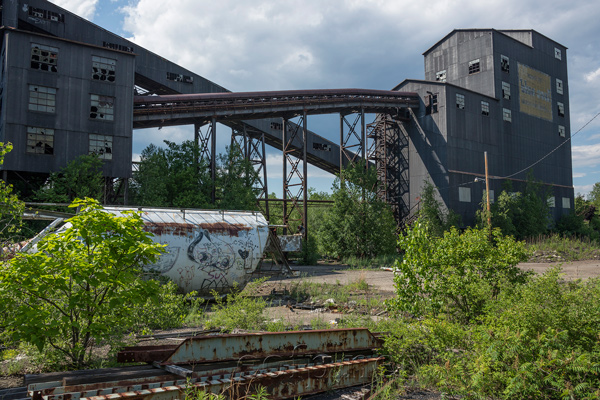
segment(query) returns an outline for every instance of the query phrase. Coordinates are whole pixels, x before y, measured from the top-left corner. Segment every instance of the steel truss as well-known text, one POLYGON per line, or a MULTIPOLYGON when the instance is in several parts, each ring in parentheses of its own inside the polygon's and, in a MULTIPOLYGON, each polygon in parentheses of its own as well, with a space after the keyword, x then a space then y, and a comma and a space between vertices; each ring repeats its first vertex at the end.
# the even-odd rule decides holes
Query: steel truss
POLYGON ((409 186, 409 138, 407 130, 402 123, 385 114, 379 114, 374 122, 368 125, 367 129, 368 149, 368 160, 375 163, 378 181, 377 196, 390 205, 399 227, 408 216, 410 211, 409 186))
POLYGON ((203 160, 208 165, 210 173, 212 186, 211 191, 211 202, 214 204, 216 200, 216 189, 215 185, 216 175, 216 120, 214 117, 209 121, 195 124, 195 134, 194 139, 198 149, 198 154, 194 157, 197 162, 199 167, 203 160))
POLYGON ((264 132, 253 129, 244 124, 239 128, 232 128, 231 144, 240 150, 244 158, 250 162, 257 174, 257 180, 254 186, 258 191, 257 200, 263 199, 265 201, 257 201, 265 218, 269 221, 270 217, 267 177, 265 143, 264 132))
POLYGON ((366 140, 365 136, 366 132, 365 127, 365 114, 364 109, 361 109, 360 113, 350 114, 340 114, 340 173, 346 166, 355 164, 360 160, 365 160, 366 152, 366 140), (357 130, 357 126, 360 122, 360 131, 357 130), (347 118, 350 116, 354 116, 354 120, 347 118))
MULTIPOLYGON (((286 119, 283 120, 282 135, 283 167, 283 225, 289 227, 291 222, 300 222, 304 226, 303 233, 304 238, 307 238, 307 144, 307 114, 305 110, 297 123, 292 123, 286 119), (294 148, 293 143, 300 141, 302 144, 302 158, 298 158, 292 155, 294 148), (300 219, 292 219, 294 210, 299 210, 301 215, 300 219), (299 168, 302 161, 302 169, 299 168)), ((284 228, 284 235, 288 233, 286 228, 284 228)))

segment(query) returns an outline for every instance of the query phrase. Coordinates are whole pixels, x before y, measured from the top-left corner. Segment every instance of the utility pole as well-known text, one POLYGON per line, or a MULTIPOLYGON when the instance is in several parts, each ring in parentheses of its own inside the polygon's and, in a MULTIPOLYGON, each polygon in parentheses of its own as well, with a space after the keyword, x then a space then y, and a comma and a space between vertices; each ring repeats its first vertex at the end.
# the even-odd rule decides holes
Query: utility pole
POLYGON ((487 215, 488 226, 491 231, 491 211, 490 204, 489 185, 488 168, 488 164, 487 151, 484 151, 485 171, 486 193, 487 215))

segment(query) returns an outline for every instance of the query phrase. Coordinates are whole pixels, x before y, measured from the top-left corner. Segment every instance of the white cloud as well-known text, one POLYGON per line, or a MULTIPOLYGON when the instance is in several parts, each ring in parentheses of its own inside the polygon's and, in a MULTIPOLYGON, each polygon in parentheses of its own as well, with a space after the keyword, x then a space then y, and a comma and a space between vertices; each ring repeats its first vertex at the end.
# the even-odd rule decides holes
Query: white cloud
POLYGON ((600 164, 600 144, 594 144, 596 145, 578 146, 573 146, 572 148, 573 168, 590 167, 594 167, 600 164))
POLYGON ((589 73, 584 76, 586 81, 589 82, 598 82, 596 81, 600 80, 600 68, 597 69, 589 73))
POLYGON ((587 185, 580 185, 582 186, 575 185, 574 188, 574 193, 577 195, 581 195, 585 197, 583 198, 587 197, 587 196, 592 189, 594 185, 593 184, 589 184, 587 185))
POLYGON ((86 19, 91 20, 95 14, 97 5, 99 0, 49 0, 53 3, 60 7, 64 8, 69 11, 77 15, 86 19))
POLYGON ((573 178, 582 178, 586 176, 588 174, 581 172, 574 172, 573 174, 573 178))

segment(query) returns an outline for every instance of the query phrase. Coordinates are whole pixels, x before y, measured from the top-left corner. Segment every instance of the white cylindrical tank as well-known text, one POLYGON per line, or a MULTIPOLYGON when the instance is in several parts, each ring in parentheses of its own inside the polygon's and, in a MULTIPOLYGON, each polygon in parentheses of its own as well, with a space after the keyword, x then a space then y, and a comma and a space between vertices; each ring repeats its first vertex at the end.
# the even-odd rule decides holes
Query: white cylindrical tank
POLYGON ((199 295, 211 295, 213 290, 223 294, 230 291, 236 283, 241 289, 249 282, 261 259, 268 237, 268 224, 263 215, 257 212, 206 210, 186 210, 147 208, 107 207, 103 208, 108 212, 119 214, 125 210, 140 211, 146 230, 154 235, 153 241, 167 245, 166 253, 162 255, 157 263, 145 267, 156 271, 171 279, 185 292, 197 291, 199 295))

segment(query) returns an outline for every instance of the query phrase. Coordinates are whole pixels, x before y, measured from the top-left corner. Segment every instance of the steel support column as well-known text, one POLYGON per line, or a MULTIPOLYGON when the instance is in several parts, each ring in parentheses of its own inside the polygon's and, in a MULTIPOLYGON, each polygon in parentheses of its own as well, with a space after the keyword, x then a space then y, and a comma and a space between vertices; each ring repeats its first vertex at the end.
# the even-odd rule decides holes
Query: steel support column
POLYGON ((351 114, 340 114, 340 171, 346 167, 357 163, 360 159, 365 160, 366 152, 365 137, 366 139, 365 118, 364 109, 361 109, 361 113, 351 114), (357 126, 360 121, 360 131, 358 131, 357 126), (348 119, 352 114, 355 119, 348 119))
POLYGON ((250 132, 245 124, 240 129, 232 128, 232 146, 238 146, 243 154, 244 158, 250 162, 257 174, 257 180, 254 185, 258 192, 257 199, 264 199, 264 202, 258 202, 260 207, 262 207, 261 211, 267 220, 270 221, 270 212, 269 208, 266 160, 264 132, 250 132))
POLYGON ((216 177, 216 119, 213 117, 210 122, 202 124, 197 122, 195 125, 195 142, 198 149, 198 156, 197 158, 199 165, 205 162, 209 169, 212 183, 211 194, 211 202, 214 204, 216 200, 216 183, 215 185, 216 177), (202 128, 206 125, 206 129, 202 128))
POLYGON ((367 127, 368 132, 367 137, 369 141, 368 150, 369 161, 375 162, 378 181, 377 193, 379 197, 391 206, 397 223, 400 227, 409 215, 409 142, 408 133, 402 123, 393 119, 390 115, 379 114, 374 122, 367 127))
MULTIPOLYGON (((291 222, 301 222, 304 226, 304 234, 306 234, 306 215, 307 209, 306 205, 307 187, 306 176, 307 172, 307 146, 306 142, 307 128, 307 118, 305 111, 297 123, 293 124, 284 118, 282 130, 283 170, 283 225, 289 226, 291 222), (302 147, 302 158, 297 158, 292 155, 294 141, 297 145, 299 140, 303 140, 302 147), (298 208, 300 212, 300 218, 293 219, 293 213, 298 208), (298 167, 302 160, 303 166, 302 170, 298 167), (304 200, 300 203, 301 195, 304 200), (291 206, 287 205, 291 200, 291 206), (302 129, 302 135, 299 133, 302 129), (288 163, 290 167, 288 171, 288 163)), ((286 228, 284 228, 284 234, 288 233, 286 228)))

